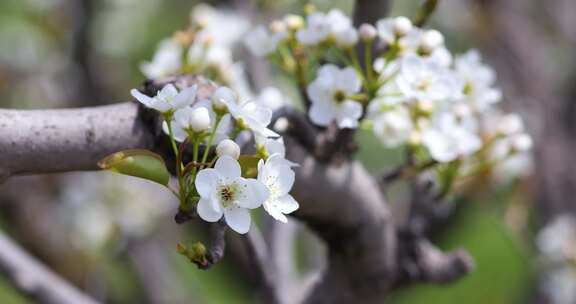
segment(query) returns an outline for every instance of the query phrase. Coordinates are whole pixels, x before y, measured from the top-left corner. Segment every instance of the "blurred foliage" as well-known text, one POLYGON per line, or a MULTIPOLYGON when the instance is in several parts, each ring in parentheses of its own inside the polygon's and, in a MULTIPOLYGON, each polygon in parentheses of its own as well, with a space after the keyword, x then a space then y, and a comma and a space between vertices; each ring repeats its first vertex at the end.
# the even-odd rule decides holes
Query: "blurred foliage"
POLYGON ((462 213, 439 240, 439 245, 444 249, 466 248, 474 258, 476 263, 475 271, 457 282, 443 286, 422 285, 406 289, 394 295, 390 302, 394 304, 445 303, 496 304, 525 303, 530 292, 529 288, 532 276, 530 257, 526 250, 502 223, 502 222, 490 206, 481 205, 477 202, 465 202, 472 204, 464 207, 462 213))

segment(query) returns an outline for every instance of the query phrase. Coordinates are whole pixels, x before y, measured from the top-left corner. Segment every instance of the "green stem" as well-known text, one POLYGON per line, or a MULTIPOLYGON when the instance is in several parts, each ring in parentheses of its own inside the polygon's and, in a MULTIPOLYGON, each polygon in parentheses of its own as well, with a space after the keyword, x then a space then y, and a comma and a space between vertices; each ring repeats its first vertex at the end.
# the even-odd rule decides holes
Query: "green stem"
POLYGON ((222 119, 222 116, 219 115, 216 120, 215 124, 213 128, 209 138, 207 144, 206 148, 203 154, 201 163, 203 164, 206 163, 211 147, 215 138, 216 131, 222 119))
POLYGON ((372 87, 373 78, 372 59, 372 41, 367 41, 364 46, 364 55, 367 80, 369 84, 369 87, 372 87))
POLYGON ((357 73, 361 79, 362 82, 366 91, 369 91, 368 84, 364 75, 364 72, 361 66, 359 61, 357 52, 356 52, 355 48, 351 48, 349 51, 353 67, 356 69, 357 73))
MULTIPOLYGON (((182 173, 183 167, 181 159, 181 153, 179 153, 174 136, 171 119, 166 119, 167 124, 168 128, 171 145, 176 158, 176 170, 178 182, 180 203, 182 205, 185 200, 184 190, 185 192, 184 183, 182 173)), ((169 116, 165 118, 170 118, 169 116)))

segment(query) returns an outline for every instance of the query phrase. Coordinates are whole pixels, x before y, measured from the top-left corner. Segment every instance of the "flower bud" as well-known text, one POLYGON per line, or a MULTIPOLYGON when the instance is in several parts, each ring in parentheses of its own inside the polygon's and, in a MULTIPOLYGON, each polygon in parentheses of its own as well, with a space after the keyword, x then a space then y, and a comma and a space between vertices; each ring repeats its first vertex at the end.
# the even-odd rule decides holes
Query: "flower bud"
POLYGON ((395 34, 399 37, 402 37, 406 35, 412 30, 413 26, 411 20, 403 16, 399 16, 399 17, 394 18, 393 25, 393 30, 395 34))
POLYGON ((287 31, 287 27, 286 23, 280 20, 275 20, 271 22, 269 26, 271 32, 276 33, 284 33, 287 31))
POLYGON ((290 124, 287 118, 283 117, 281 117, 277 119, 273 127, 274 129, 275 130, 279 132, 286 132, 290 126, 290 124))
POLYGON ((367 23, 363 23, 359 28, 359 32, 360 38, 364 41, 371 41, 376 38, 377 32, 376 28, 372 25, 367 23))
POLYGON ((511 142, 512 148, 516 151, 520 152, 524 152, 529 150, 533 148, 533 143, 532 138, 527 134, 523 133, 515 136, 511 138, 511 142))
POLYGON ((190 126, 194 132, 201 132, 206 130, 210 128, 211 122, 211 121, 208 109, 203 107, 200 107, 193 110, 190 115, 190 126))
POLYGON ((426 30, 422 35, 420 42, 420 48, 423 52, 427 53, 431 53, 436 49, 444 44, 444 38, 442 34, 438 31, 436 30, 426 30))
POLYGON ((212 101, 213 108, 218 111, 223 111, 227 109, 229 104, 236 102, 236 95, 230 88, 222 86, 217 89, 213 94, 211 99, 212 101))
POLYGON ((301 16, 293 14, 289 14, 283 19, 290 30, 296 30, 300 29, 304 27, 304 20, 301 16))
POLYGON ((225 156, 229 156, 235 159, 238 159, 240 155, 240 147, 233 141, 229 139, 225 139, 220 142, 216 148, 216 154, 220 157, 225 156))

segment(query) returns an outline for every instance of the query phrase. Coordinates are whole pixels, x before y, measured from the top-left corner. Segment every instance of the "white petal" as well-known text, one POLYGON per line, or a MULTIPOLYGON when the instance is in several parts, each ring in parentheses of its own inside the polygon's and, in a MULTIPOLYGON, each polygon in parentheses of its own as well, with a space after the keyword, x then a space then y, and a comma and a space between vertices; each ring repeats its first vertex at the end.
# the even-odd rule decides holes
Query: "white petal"
POLYGON ((284 223, 287 223, 287 218, 275 205, 276 202, 267 202, 269 201, 265 202, 263 206, 266 212, 275 219, 284 223))
POLYGON ((328 126, 335 117, 335 108, 331 102, 325 101, 320 101, 318 102, 313 102, 310 109, 309 113, 309 117, 313 123, 322 126, 328 126))
POLYGON ((165 100, 166 101, 170 100, 175 97, 178 93, 178 91, 174 85, 170 83, 170 84, 165 85, 158 93, 157 96, 161 99, 165 100))
POLYGON ((213 206, 213 205, 210 199, 206 198, 201 198, 197 206, 197 212, 200 217, 204 220, 210 222, 215 222, 221 219, 223 212, 220 210, 216 210, 213 206))
POLYGON ((358 125, 358 119, 361 117, 363 109, 361 104, 355 101, 345 101, 338 110, 338 117, 337 115, 338 126, 341 128, 356 128, 358 125))
POLYGON ((338 86, 344 89, 347 94, 351 95, 358 92, 361 87, 361 81, 356 72, 353 68, 349 67, 342 70, 338 72, 338 86))
MULTIPOLYGON (((175 140, 179 142, 184 142, 188 136, 188 135, 184 129, 178 124, 173 121, 172 123, 173 129, 173 135, 175 140)), ((169 136, 169 133, 168 126, 166 121, 165 120, 162 124, 162 128, 165 134, 169 136)))
POLYGON ((185 89, 175 96, 172 102, 172 105, 176 108, 182 108, 186 106, 190 105, 194 102, 196 95, 197 89, 197 85, 193 86, 185 89))
POLYGON ((214 169, 209 168, 200 171, 197 175, 195 181, 195 185, 197 190, 201 197, 206 198, 210 198, 212 194, 216 189, 218 185, 219 173, 214 169))
POLYGON ((240 185, 242 193, 238 198, 237 203, 240 206, 244 208, 254 209, 260 207, 263 202, 267 200, 270 194, 268 188, 259 181, 254 179, 244 179, 242 178, 237 181, 240 185))
POLYGON ((220 176, 230 179, 235 179, 241 176, 241 168, 239 164, 236 160, 229 156, 221 156, 217 161, 214 167, 220 176))
POLYGON ((257 178, 269 187, 274 187, 279 192, 275 195, 282 196, 288 193, 291 189, 294 183, 295 178, 295 174, 293 170, 288 166, 284 158, 283 158, 278 155, 274 155, 270 157, 262 169, 262 173, 257 178))
POLYGON ((133 89, 130 91, 132 96, 138 101, 148 107, 152 104, 153 100, 154 99, 142 93, 135 89, 133 89))
POLYGON ((282 213, 287 214, 291 213, 299 209, 299 205, 297 201, 290 195, 289 194, 284 196, 277 199, 278 203, 277 207, 282 213))
POLYGON ((250 228, 251 220, 249 211, 243 208, 237 207, 224 210, 224 215, 227 223, 229 227, 240 234, 244 234, 248 232, 250 228))

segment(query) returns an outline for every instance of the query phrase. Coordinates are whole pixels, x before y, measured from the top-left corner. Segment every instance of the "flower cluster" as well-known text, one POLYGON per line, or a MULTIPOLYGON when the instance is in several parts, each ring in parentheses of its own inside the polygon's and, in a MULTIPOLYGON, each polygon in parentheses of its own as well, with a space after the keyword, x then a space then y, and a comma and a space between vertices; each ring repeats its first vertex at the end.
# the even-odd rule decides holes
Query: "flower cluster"
POLYGON ((282 138, 275 132, 268 128, 272 118, 272 110, 260 103, 242 99, 230 88, 224 86, 217 88, 208 98, 198 98, 196 85, 178 90, 173 84, 167 84, 153 98, 135 90, 131 90, 132 96, 145 106, 159 112, 164 119, 163 129, 170 138, 173 150, 177 160, 176 167, 179 190, 173 190, 180 200, 180 209, 186 211, 194 208, 202 219, 209 222, 215 222, 224 217, 227 224, 238 233, 245 233, 249 231, 251 219, 249 210, 262 206, 274 218, 283 222, 288 221, 285 215, 298 209, 299 205, 289 193, 293 185, 295 173, 291 168, 297 165, 285 159, 285 148, 282 138), (241 155, 241 149, 234 140, 241 132, 251 132, 256 140, 256 155, 241 155), (183 152, 188 146, 192 148, 192 160, 187 163, 183 163, 183 152))
POLYGON ((518 174, 527 169, 530 162, 531 139, 523 129, 523 124, 518 115, 501 113, 497 107, 503 96, 496 86, 495 72, 482 61, 478 51, 472 50, 460 55, 454 55, 445 47, 443 35, 438 30, 416 27, 407 17, 392 17, 379 20, 374 24, 362 24, 356 29, 349 18, 336 8, 326 13, 309 10, 305 17, 290 15, 272 22, 268 28, 260 26, 250 33, 244 42, 254 55, 267 57, 296 79, 297 83, 304 88, 309 106, 307 112, 309 119, 320 127, 336 126, 340 128, 363 128, 371 130, 384 146, 390 148, 407 147, 421 162, 432 161, 440 164, 455 163, 473 173, 490 165, 508 165, 515 168, 518 174))
POLYGON ((233 61, 231 49, 248 27, 248 22, 242 17, 230 11, 215 9, 202 3, 193 9, 190 18, 190 25, 184 30, 175 32, 173 36, 161 41, 155 54, 150 62, 142 63, 140 67, 143 74, 150 79, 155 79, 184 72, 201 74, 214 80, 229 85, 235 82, 235 78, 240 66, 233 61), (226 20, 226 22, 219 21, 226 20))

